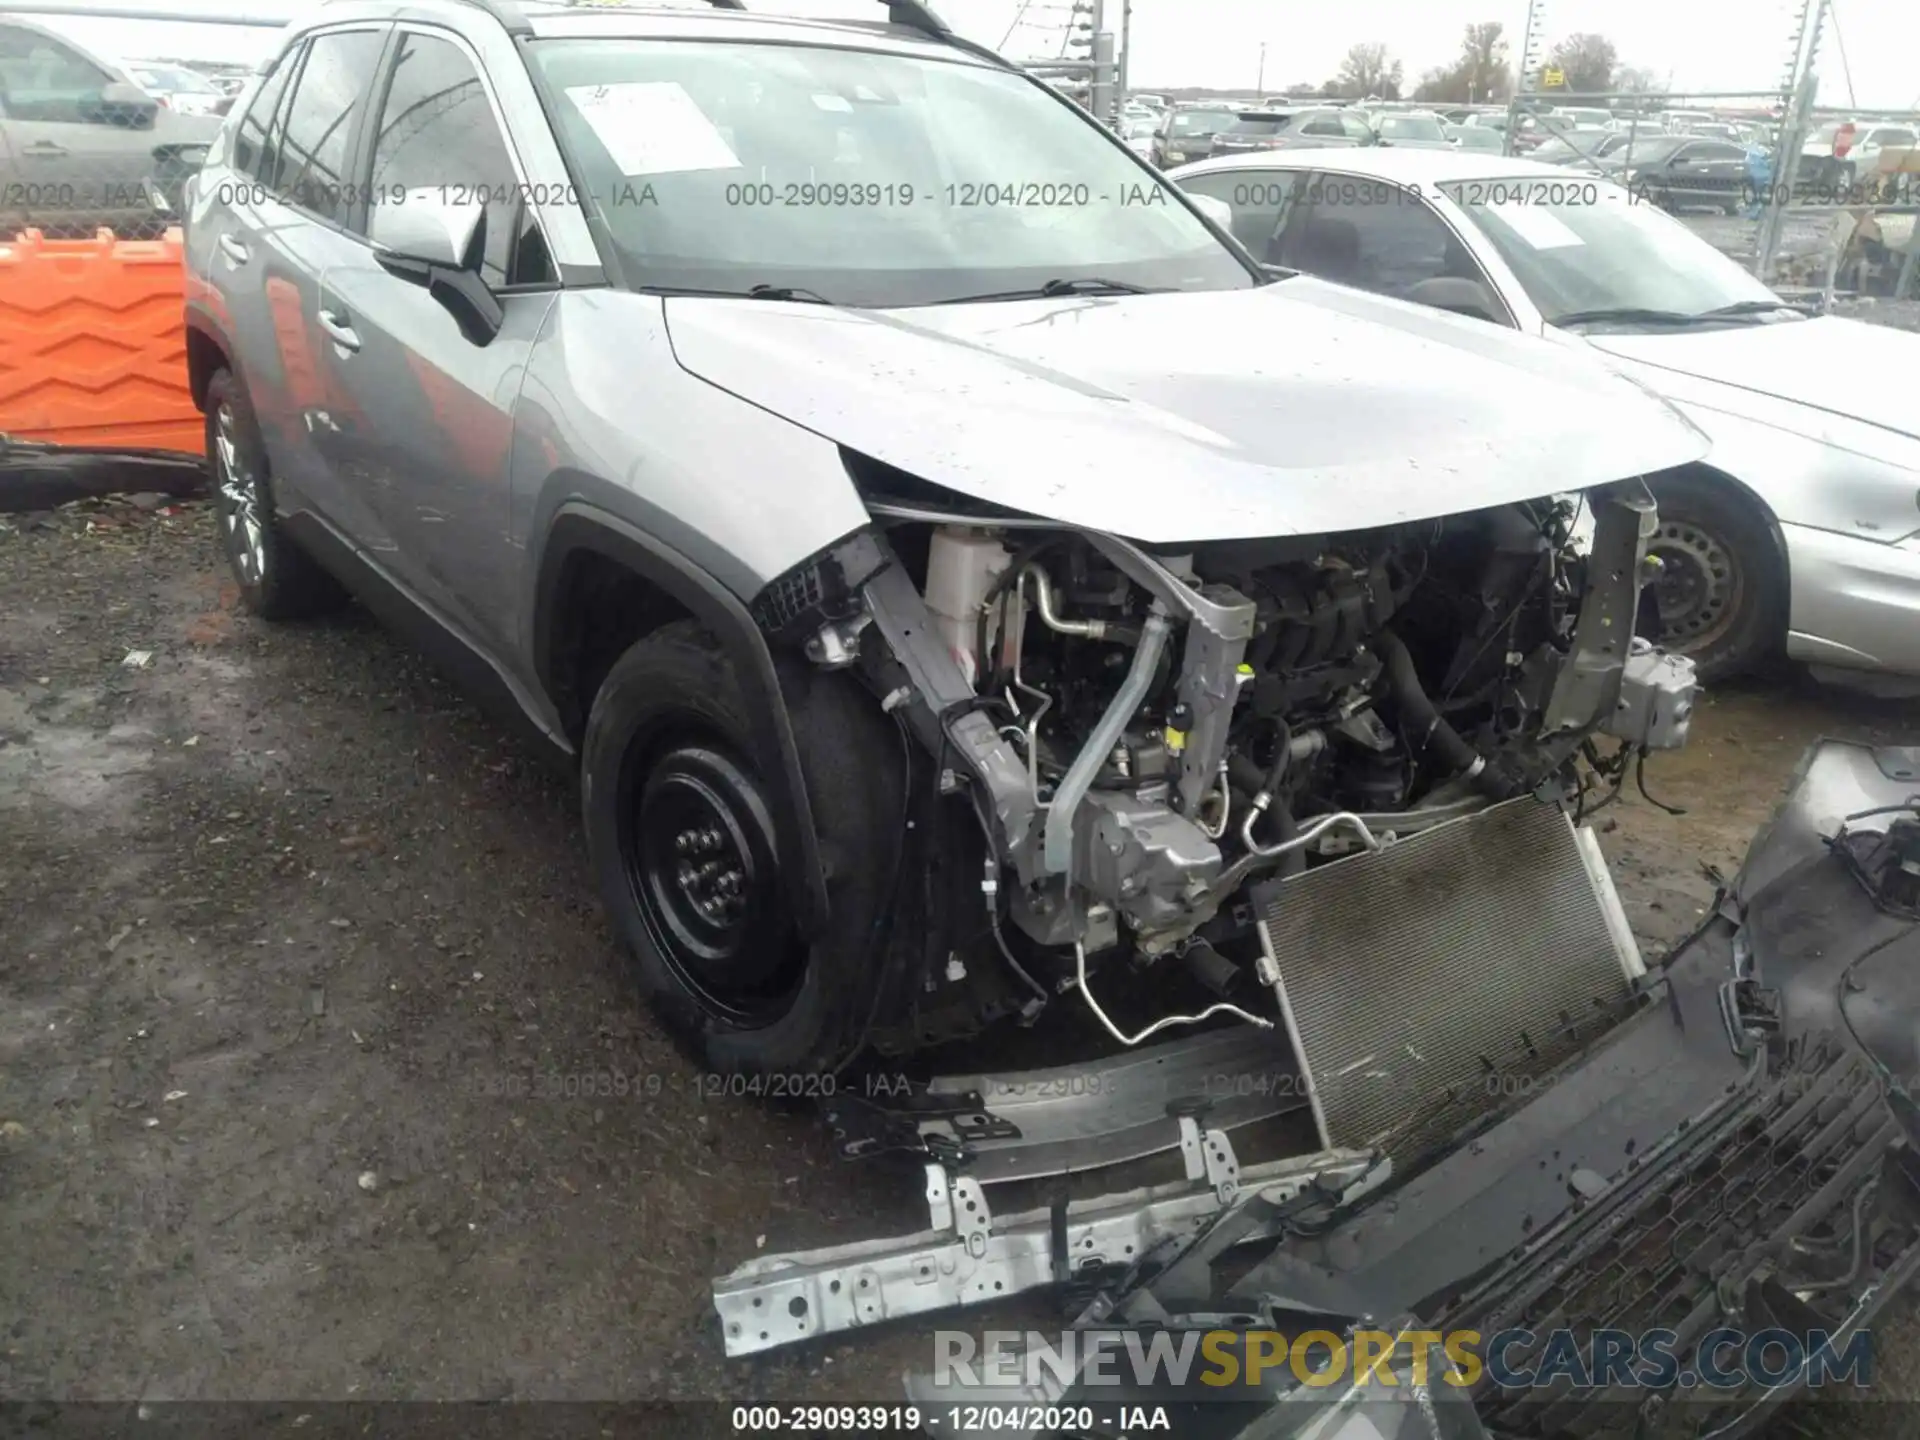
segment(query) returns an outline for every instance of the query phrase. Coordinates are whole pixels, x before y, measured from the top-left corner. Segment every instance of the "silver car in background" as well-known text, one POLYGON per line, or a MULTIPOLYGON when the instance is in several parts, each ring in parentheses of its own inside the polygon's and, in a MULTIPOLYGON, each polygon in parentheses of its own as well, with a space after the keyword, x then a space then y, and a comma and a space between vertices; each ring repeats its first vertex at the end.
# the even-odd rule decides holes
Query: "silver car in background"
POLYGON ((1920 419, 1912 379, 1920 370, 1920 335, 1832 316, 1813 317, 1788 304, 1669 215, 1608 180, 1526 160, 1467 154, 1368 149, 1250 155, 1177 169, 1172 177, 1189 192, 1230 206, 1234 232, 1258 258, 1369 291, 1448 310, 1603 354, 1617 369, 1677 404, 1714 442, 1710 458, 1656 484, 1662 524, 1653 546, 1663 568, 1657 590, 1666 642, 1695 658, 1705 679, 1739 674, 1775 651, 1817 666, 1920 675, 1920 419))

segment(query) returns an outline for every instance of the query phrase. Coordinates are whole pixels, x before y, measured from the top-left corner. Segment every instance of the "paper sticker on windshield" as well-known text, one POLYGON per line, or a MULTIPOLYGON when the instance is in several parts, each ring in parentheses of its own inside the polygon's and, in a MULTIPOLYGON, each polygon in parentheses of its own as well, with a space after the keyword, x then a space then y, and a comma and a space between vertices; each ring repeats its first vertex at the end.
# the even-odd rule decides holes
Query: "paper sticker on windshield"
POLYGON ((851 113, 853 107, 850 101, 843 96, 830 93, 814 93, 811 98, 816 107, 824 111, 851 113))
POLYGON ((1558 216, 1547 210, 1524 204, 1507 204, 1486 207, 1534 249, 1549 249, 1583 245, 1585 241, 1558 216))
POLYGON ((741 163, 713 123, 679 84, 671 82, 635 82, 567 88, 566 93, 624 175, 633 176, 739 168, 741 163))

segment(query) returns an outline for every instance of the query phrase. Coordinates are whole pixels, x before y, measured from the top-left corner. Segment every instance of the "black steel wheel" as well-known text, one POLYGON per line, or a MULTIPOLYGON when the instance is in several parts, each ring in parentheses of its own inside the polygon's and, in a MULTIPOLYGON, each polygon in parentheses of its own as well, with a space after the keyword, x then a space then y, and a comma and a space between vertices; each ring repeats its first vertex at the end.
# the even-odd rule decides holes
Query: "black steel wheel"
POLYGON ((712 1019, 731 1025, 762 1026, 789 1008, 807 960, 787 921, 770 807, 757 778, 721 737, 695 723, 677 741, 650 744, 637 737, 623 774, 621 849, 634 899, 654 947, 688 996, 712 1019))
POLYGON ((597 688, 582 744, 582 817, 606 913, 647 999, 711 1072, 788 1076, 832 1069, 861 1047, 876 1007, 892 857, 898 849, 903 777, 899 737, 872 695, 846 674, 800 673, 786 695, 828 897, 828 913, 817 933, 803 936, 793 918, 793 885, 779 842, 779 802, 790 777, 769 775, 756 747, 752 708, 726 649, 696 621, 666 624, 630 645, 597 688))

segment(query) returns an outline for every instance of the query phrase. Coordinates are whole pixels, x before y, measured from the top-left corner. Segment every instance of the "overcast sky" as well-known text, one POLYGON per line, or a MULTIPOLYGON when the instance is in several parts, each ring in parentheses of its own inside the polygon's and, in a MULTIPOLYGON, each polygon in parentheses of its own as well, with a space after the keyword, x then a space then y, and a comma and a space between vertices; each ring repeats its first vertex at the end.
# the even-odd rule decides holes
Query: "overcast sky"
MULTIPOLYGON (((1516 45, 1527 15, 1524 0, 1171 0, 1133 0, 1131 80, 1136 89, 1178 85, 1280 89, 1294 83, 1327 79, 1353 43, 1382 40, 1405 66, 1409 81, 1452 58, 1467 23, 1499 19, 1516 45)), ((1772 89, 1787 66, 1792 0, 1550 0, 1548 41, 1577 31, 1597 31, 1614 39, 1622 61, 1670 75, 1674 87, 1702 90, 1772 89)), ((1834 0, 1839 33, 1851 71, 1852 103, 1871 108, 1920 107, 1920 5, 1910 0, 1834 0)), ((248 59, 271 43, 271 31, 233 27, 55 19, 46 21, 91 47, 127 58, 170 53, 209 59, 248 59)), ((1028 21, 1008 34, 1021 0, 933 0, 934 7, 960 32, 1005 49, 1014 58, 1058 54, 1058 26, 1068 14, 1066 0, 1027 6, 1028 21)), ((878 5, 857 0, 748 0, 749 8, 820 14, 873 14, 878 5)), ((1847 77, 1830 25, 1822 54, 1820 100, 1829 106, 1849 104, 1847 77)), ((233 13, 291 16, 301 7, 272 0, 240 0, 224 8, 233 13)), ((187 0, 112 0, 115 4, 174 11, 197 8, 187 0)), ((1115 30, 1121 0, 1107 0, 1115 30)))

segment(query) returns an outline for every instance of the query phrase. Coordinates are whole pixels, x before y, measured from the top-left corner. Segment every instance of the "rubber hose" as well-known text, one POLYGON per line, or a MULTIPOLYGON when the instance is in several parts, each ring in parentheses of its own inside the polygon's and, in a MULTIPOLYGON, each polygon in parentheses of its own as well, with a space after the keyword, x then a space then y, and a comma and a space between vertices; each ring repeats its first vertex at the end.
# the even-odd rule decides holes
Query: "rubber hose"
POLYGON ((1440 713, 1425 691, 1411 656, 1403 641, 1391 631, 1383 630, 1374 637, 1374 646, 1385 662, 1388 681, 1395 698, 1403 725, 1410 734, 1424 737, 1424 745, 1416 744, 1416 750, 1431 749, 1445 766, 1449 777, 1473 770, 1476 778, 1488 773, 1483 758, 1440 713))
MULTIPOLYGON (((1272 806, 1275 830, 1281 843, 1297 839, 1301 829, 1289 806, 1282 802, 1272 806)), ((1287 852, 1281 859, 1277 873, 1282 877, 1297 875, 1305 871, 1307 858, 1306 846, 1287 852)))

